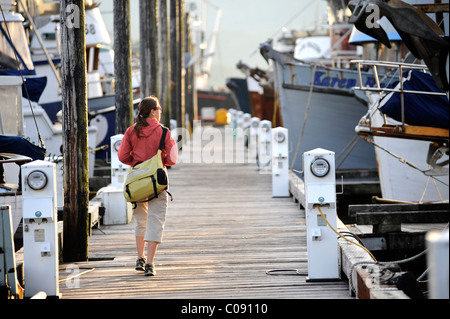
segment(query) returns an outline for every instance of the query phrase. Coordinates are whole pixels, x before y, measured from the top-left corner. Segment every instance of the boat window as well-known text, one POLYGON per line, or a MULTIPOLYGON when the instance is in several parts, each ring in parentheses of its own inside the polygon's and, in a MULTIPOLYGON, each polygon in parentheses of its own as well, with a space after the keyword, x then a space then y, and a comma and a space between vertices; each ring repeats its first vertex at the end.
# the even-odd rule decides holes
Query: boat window
POLYGON ((45 40, 56 40, 56 33, 54 32, 51 33, 47 32, 42 34, 42 39, 45 40))
MULTIPOLYGON (((21 66, 21 69, 25 69, 32 70, 34 69, 24 28, 23 27, 22 22, 8 22, 8 28, 12 41, 12 43, 17 51, 18 55, 19 62, 21 66)), ((4 21, 1 24, 2 29, 0 33, 0 69, 11 69, 11 61, 15 62, 14 63, 14 68, 12 69, 17 69, 14 52, 13 48, 10 43, 5 36, 7 30, 4 21)))
POLYGON ((20 80, 17 86, 5 85, 5 81, 11 84, 11 79, 2 79, 0 82, 0 96, 2 100, 2 106, 0 109, 0 134, 5 135, 13 135, 11 136, 23 135, 23 119, 22 110, 21 95, 21 91, 20 80))

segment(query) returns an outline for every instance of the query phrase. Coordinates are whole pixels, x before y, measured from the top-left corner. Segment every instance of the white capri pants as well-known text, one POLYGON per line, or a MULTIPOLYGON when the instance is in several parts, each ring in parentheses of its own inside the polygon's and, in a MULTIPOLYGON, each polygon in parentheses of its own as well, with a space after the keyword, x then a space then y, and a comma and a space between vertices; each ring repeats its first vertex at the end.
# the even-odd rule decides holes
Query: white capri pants
POLYGON ((135 234, 138 238, 144 236, 144 240, 161 243, 163 237, 163 233, 166 217, 168 206, 168 195, 166 191, 163 191, 155 198, 148 202, 138 202, 136 207, 133 211, 133 216, 135 223, 135 234))

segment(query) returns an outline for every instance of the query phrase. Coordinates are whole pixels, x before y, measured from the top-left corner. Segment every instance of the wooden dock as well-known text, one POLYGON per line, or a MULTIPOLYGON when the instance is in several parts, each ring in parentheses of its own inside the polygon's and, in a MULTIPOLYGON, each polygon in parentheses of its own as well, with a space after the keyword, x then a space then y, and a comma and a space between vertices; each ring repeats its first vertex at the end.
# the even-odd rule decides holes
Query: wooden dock
POLYGON ((272 198, 271 174, 260 173, 254 163, 214 164, 179 164, 169 170, 171 189, 174 201, 170 202, 163 242, 160 246, 155 259, 157 276, 149 278, 134 270, 136 253, 133 224, 106 226, 94 230, 89 241, 89 262, 61 265, 60 280, 81 272, 88 271, 73 279, 59 282, 63 299, 112 299, 142 299, 146 298, 175 299, 352 299, 346 277, 337 282, 307 282, 307 259, 305 214, 291 198, 272 198))

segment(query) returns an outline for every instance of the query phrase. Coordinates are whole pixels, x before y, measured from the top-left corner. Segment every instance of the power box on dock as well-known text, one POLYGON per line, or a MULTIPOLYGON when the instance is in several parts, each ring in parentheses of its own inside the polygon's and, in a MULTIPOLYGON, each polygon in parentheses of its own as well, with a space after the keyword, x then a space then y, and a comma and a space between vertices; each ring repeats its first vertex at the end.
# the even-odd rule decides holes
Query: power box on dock
POLYGON ((127 203, 124 197, 122 188, 111 186, 106 186, 102 191, 103 205, 105 208, 105 214, 103 218, 103 225, 112 225, 127 224, 131 221, 132 215, 132 208, 131 203, 127 203))

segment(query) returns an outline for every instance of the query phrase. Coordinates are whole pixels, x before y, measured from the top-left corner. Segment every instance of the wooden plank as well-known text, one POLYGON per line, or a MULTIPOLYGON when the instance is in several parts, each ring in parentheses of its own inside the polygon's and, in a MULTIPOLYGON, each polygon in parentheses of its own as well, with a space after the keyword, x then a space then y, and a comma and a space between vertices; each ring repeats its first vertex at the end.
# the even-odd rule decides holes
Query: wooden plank
POLYGON ((449 221, 449 211, 405 211, 401 212, 389 211, 384 212, 364 212, 356 213, 356 218, 357 224, 368 225, 374 225, 382 223, 393 223, 397 224, 404 223, 443 223, 449 221))
POLYGON ((9 293, 8 298, 16 298, 23 299, 23 289, 20 285, 17 279, 15 252, 13 234, 12 218, 10 206, 0 206, 0 288, 9 288, 9 293))
POLYGON ((127 128, 134 123, 133 90, 132 85, 131 45, 130 10, 130 0, 113 2, 114 34, 114 48, 115 52, 114 57, 115 83, 115 104, 116 108, 115 115, 115 134, 124 134, 127 128))
POLYGON ((422 204, 377 204, 349 205, 349 215, 355 216, 357 212, 389 212, 412 211, 448 211, 450 207, 448 203, 434 203, 432 204, 426 203, 422 204))
POLYGON ((289 174, 289 185, 290 192, 294 199, 298 202, 304 207, 305 205, 304 184, 303 180, 294 173, 294 172, 290 171, 289 174))
POLYGON ((405 134, 424 136, 441 137, 448 138, 449 136, 449 129, 448 129, 432 127, 414 126, 409 125, 405 126, 405 134))
MULTIPOLYGON (((365 286, 358 285, 360 279, 358 273, 359 270, 363 267, 369 264, 373 264, 375 262, 368 253, 361 248, 339 237, 338 242, 341 253, 341 266, 342 272, 346 275, 349 280, 349 292, 354 292, 357 297, 364 295, 365 286)), ((338 231, 341 232, 348 231, 348 228, 338 219, 338 231)))
POLYGON ((449 207, 448 203, 442 203, 438 204, 383 204, 361 205, 349 205, 349 216, 356 216, 356 223, 360 225, 374 225, 373 233, 401 232, 401 224, 406 223, 443 223, 448 222, 449 218, 448 207, 449 207))
POLYGON ((371 127, 369 132, 364 132, 362 131, 357 134, 364 135, 368 135, 391 137, 411 139, 420 140, 426 140, 435 141, 448 142, 449 138, 449 130, 441 128, 427 127, 405 125, 403 130, 403 126, 399 125, 390 125, 388 124, 381 127, 371 127))
MULTIPOLYGON (((155 261, 157 273, 156 277, 144 277, 142 272, 134 271, 136 253, 133 225, 102 226, 101 231, 94 230, 90 240, 89 257, 97 260, 64 265, 96 269, 74 279, 60 283, 62 298, 160 298, 168 299, 195 298, 224 298, 239 299, 243 298, 310 299, 352 299, 346 281, 317 283, 306 282, 307 270, 306 225, 304 212, 289 198, 272 198, 271 175, 258 173, 255 164, 178 164, 169 170, 170 189, 175 201, 170 202, 163 242, 158 249, 155 261), (277 275, 269 270, 285 270, 287 274, 277 275)), ((65 278, 73 273, 60 270, 60 278, 65 278)))
POLYGON ((162 122, 166 127, 170 127, 171 111, 171 107, 170 98, 171 94, 170 63, 169 36, 169 28, 168 5, 168 0, 158 0, 157 6, 158 8, 158 56, 158 75, 159 91, 157 95, 159 98, 160 103, 163 107, 162 122))
POLYGON ((61 36, 61 62, 62 84, 61 88, 62 96, 62 110, 63 118, 62 122, 63 138, 63 189, 64 205, 63 209, 64 229, 64 260, 86 260, 88 253, 88 244, 89 228, 88 224, 89 184, 88 169, 89 165, 88 146, 88 119, 87 96, 86 44, 85 27, 85 2, 80 0, 62 0, 60 4, 61 36))

